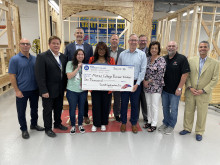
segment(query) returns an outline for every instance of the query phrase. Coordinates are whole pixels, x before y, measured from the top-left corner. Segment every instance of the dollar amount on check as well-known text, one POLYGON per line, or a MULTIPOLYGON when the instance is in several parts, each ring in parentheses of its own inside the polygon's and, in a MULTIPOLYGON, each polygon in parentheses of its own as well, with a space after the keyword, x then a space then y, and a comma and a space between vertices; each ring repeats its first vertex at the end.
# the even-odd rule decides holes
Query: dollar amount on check
POLYGON ((82 69, 82 89, 85 90, 94 90, 113 91, 131 91, 133 87, 134 81, 134 67, 132 66, 127 66, 107 65, 103 65, 87 64, 83 64, 82 69))

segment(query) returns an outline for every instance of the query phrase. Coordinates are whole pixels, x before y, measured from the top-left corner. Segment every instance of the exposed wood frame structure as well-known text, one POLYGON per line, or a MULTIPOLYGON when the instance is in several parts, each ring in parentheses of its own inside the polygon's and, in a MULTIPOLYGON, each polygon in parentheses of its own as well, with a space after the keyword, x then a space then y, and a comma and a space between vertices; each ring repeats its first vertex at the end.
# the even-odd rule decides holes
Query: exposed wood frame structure
MULTIPOLYGON (((220 60, 220 46, 219 48, 220 42, 220 20, 217 21, 217 17, 220 18, 220 4, 209 4, 197 3, 177 11, 176 12, 158 20, 157 39, 161 44, 163 54, 165 54, 167 42, 170 40, 172 34, 175 34, 172 40, 176 41, 178 45, 180 53, 188 56, 188 58, 192 57, 197 55, 198 51, 198 45, 201 40, 208 40, 211 46, 211 50, 210 57, 220 60), (201 38, 202 27, 203 28, 208 38, 201 38), (171 28, 173 23, 176 23, 175 29, 171 28), (183 14, 186 15, 187 16, 183 16, 183 14)), ((213 95, 211 103, 216 104, 220 104, 220 81, 219 81, 216 88, 213 91, 213 95)))
MULTIPOLYGON (((98 39, 99 33, 99 29, 106 29, 107 31, 106 38, 106 42, 107 46, 109 43, 108 36, 109 38, 108 31, 109 19, 115 19, 116 21, 115 26, 116 24, 116 32, 117 30, 117 25, 123 24, 126 26, 121 34, 119 34, 119 38, 123 35, 127 36, 125 35, 128 33, 126 33, 130 27, 130 23, 126 20, 125 19, 125 23, 118 23, 118 17, 102 16, 89 16, 81 15, 75 14, 77 15, 72 15, 72 16, 65 20, 64 21, 68 22, 68 41, 69 43, 73 41, 71 41, 71 36, 73 35, 73 31, 71 31, 71 24, 73 23, 81 25, 79 24, 83 22, 86 23, 88 23, 88 31, 90 32, 90 22, 91 23, 93 23, 97 24, 97 42, 99 41, 99 37, 98 39), (80 21, 81 16, 82 17, 86 17, 89 18, 89 20, 87 21, 80 21), (99 19, 103 19, 103 18, 107 20, 106 23, 100 22, 99 19), (99 27, 99 24, 106 24, 106 27, 102 28, 99 27), (93 21, 91 22, 90 19, 91 18, 97 18, 97 21, 93 21), (75 20, 71 20, 71 18, 77 18, 75 22, 75 20)), ((126 44, 125 38, 124 39, 124 47, 126 44)), ((89 38, 88 42, 90 43, 90 37, 89 38)), ((90 36, 90 33, 87 34, 90 36)), ((109 23, 112 24, 114 23, 109 23)), ((97 44, 93 45, 94 46, 97 44)))
POLYGON ((0 4, 0 18, 4 17, 6 17, 1 20, 5 20, 5 22, 6 28, 0 32, 0 39, 3 37, 7 38, 7 45, 1 45, 0 48, 0 61, 1 59, 0 66, 0 95, 12 88, 11 87, 11 85, 7 71, 8 69, 8 65, 10 58, 19 52, 19 42, 21 38, 20 18, 18 6, 12 2, 8 0, 2 0, 2 4, 0 4), (7 35, 7 37, 4 36, 7 35))

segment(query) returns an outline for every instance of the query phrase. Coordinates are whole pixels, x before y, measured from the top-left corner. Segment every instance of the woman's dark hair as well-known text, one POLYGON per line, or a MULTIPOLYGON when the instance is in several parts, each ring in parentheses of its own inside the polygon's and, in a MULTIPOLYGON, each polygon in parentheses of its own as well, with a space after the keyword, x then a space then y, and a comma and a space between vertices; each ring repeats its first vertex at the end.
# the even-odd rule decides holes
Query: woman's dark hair
POLYGON ((111 62, 110 61, 110 56, 109 51, 106 44, 103 42, 99 42, 96 47, 94 55, 94 61, 91 63, 95 63, 98 59, 99 57, 98 50, 101 48, 105 49, 105 55, 104 56, 107 63, 111 62))
POLYGON ((151 56, 152 56, 150 52, 152 46, 154 45, 158 45, 158 54, 159 56, 161 51, 160 44, 158 41, 154 41, 150 43, 148 51, 148 55, 151 56))
POLYGON ((74 69, 78 67, 78 62, 77 58, 76 58, 79 51, 82 51, 84 55, 84 60, 81 62, 84 63, 85 59, 85 54, 84 50, 80 49, 77 49, 75 52, 72 60, 73 70, 76 70, 74 69))

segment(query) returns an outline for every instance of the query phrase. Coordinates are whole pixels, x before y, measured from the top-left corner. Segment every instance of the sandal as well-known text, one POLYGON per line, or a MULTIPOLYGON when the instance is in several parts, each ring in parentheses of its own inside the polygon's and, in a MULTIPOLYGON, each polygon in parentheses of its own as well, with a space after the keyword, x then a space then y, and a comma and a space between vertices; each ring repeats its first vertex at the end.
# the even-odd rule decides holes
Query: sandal
POLYGON ((144 124, 143 128, 148 129, 146 128, 151 128, 151 124, 147 123, 145 124, 144 124))
POLYGON ((158 128, 155 126, 152 126, 146 130, 149 132, 153 132, 158 128))

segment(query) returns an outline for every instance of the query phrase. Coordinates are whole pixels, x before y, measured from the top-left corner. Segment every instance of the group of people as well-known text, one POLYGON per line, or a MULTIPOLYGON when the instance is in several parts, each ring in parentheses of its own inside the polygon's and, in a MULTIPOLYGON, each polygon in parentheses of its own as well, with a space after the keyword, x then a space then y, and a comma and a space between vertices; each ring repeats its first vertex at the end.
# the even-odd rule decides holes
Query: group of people
POLYGON ((108 119, 111 108, 112 94, 114 98, 113 110, 116 121, 121 122, 120 132, 126 132, 126 128, 128 107, 129 99, 131 104, 131 110, 130 121, 132 125, 132 133, 138 133, 137 124, 141 108, 145 123, 143 127, 149 132, 154 132, 157 128, 160 100, 162 97, 163 114, 164 118, 163 123, 158 129, 168 135, 172 133, 177 122, 178 110, 178 105, 184 84, 186 84, 185 89, 185 101, 184 128, 179 135, 184 135, 189 134, 192 130, 195 110, 197 109, 196 136, 196 140, 201 141, 204 132, 209 101, 210 101, 212 90, 218 81, 219 69, 219 62, 207 56, 211 45, 206 41, 201 41, 198 48, 200 56, 196 56, 188 61, 186 57, 177 52, 178 46, 175 41, 170 41, 166 48, 168 53, 165 57, 160 55, 161 48, 159 42, 153 40, 147 48, 147 35, 141 35, 131 34, 128 41, 129 45, 129 49, 125 50, 119 47, 119 38, 117 34, 113 34, 110 39, 111 46, 109 47, 103 42, 99 42, 96 46, 94 54, 92 46, 84 42, 84 32, 82 28, 77 27, 74 34, 76 41, 66 46, 65 53, 59 53, 61 42, 60 38, 53 36, 49 38, 49 50, 34 57, 29 52, 31 46, 29 40, 25 39, 21 39, 20 44, 20 52, 11 58, 9 65, 9 71, 11 82, 16 94, 16 101, 19 124, 24 140, 29 138, 25 114, 28 99, 30 101, 31 115, 31 124, 30 129, 35 129, 38 131, 44 131, 50 137, 56 136, 52 129, 52 111, 54 111, 54 128, 62 130, 69 129, 62 124, 61 116, 63 105, 64 90, 67 90, 66 95, 69 105, 69 110, 71 125, 70 134, 76 134, 76 106, 78 106, 78 130, 82 133, 86 132, 83 126, 83 119, 86 124, 91 123, 88 114, 88 101, 87 99, 88 91, 82 91, 82 64, 111 65, 130 65, 134 66, 134 85, 131 91, 105 91, 91 91, 92 101, 92 105, 93 125, 91 131, 95 133, 99 127, 104 132, 108 123, 108 119), (38 95, 42 96, 44 128, 37 124, 38 116, 38 95))

